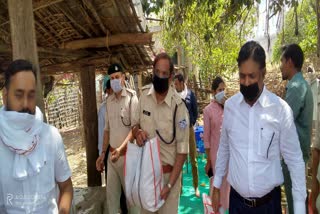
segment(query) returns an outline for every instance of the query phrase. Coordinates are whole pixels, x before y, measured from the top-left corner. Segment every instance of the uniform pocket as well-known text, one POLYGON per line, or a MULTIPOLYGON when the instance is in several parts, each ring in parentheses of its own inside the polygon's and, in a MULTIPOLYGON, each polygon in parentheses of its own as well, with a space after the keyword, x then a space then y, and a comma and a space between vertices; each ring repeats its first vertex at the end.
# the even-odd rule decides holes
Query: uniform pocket
POLYGON ((261 156, 266 159, 274 159, 278 156, 279 152, 279 147, 278 149, 279 143, 279 132, 271 129, 261 128, 260 131, 260 137, 258 147, 258 155, 261 156))
POLYGON ((130 110, 129 108, 125 107, 121 109, 120 114, 121 119, 124 126, 129 126, 131 125, 130 110))

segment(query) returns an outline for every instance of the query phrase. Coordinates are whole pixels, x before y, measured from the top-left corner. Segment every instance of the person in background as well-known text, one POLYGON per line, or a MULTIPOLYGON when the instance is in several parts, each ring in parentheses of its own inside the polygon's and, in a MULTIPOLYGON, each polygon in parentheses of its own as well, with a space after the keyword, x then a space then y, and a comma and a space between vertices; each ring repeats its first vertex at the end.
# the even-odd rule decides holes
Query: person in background
MULTIPOLYGON (((103 89, 104 95, 105 95, 102 103, 100 106, 98 113, 98 142, 99 156, 102 153, 103 139, 105 124, 105 118, 107 113, 106 110, 106 100, 113 92, 110 84, 110 80, 109 76, 105 76, 103 82, 103 89)), ((128 213, 125 194, 124 195, 123 187, 122 190, 120 201, 120 206, 122 213, 128 213)), ((110 144, 107 148, 106 154, 104 159, 104 163, 105 179, 107 182, 107 166, 109 153, 110 149, 110 144)))
POLYGON ((197 100, 194 94, 191 90, 187 88, 184 77, 182 73, 177 73, 174 77, 174 82, 176 90, 181 97, 185 102, 189 113, 190 122, 189 139, 189 152, 192 168, 193 184, 195 192, 196 197, 200 197, 200 193, 198 187, 199 176, 198 175, 198 171, 197 154, 195 137, 194 128, 193 128, 197 120, 198 115, 198 111, 197 100))
MULTIPOLYGON (((215 166, 220 139, 221 130, 223 118, 223 113, 225 98, 225 83, 221 77, 216 77, 212 83, 212 93, 214 98, 209 105, 205 107, 203 112, 204 122, 204 135, 203 135, 206 152, 207 158, 207 163, 205 167, 205 170, 208 176, 214 176, 215 172, 215 166)), ((227 176, 228 175, 224 176, 220 190, 221 195, 220 200, 221 208, 220 206, 219 212, 222 214, 229 208, 229 198, 230 186, 227 181, 227 176)), ((212 189, 210 184, 210 194, 212 189)))
MULTIPOLYGON (((108 69, 108 74, 110 77, 110 84, 113 92, 106 101, 106 111, 104 135, 102 150, 101 154, 96 162, 96 169, 101 172, 104 166, 104 161, 109 144, 110 146, 110 151, 109 151, 106 188, 107 194, 107 205, 109 214, 118 213, 120 207, 122 190, 125 188, 124 179, 124 155, 125 157, 128 142, 132 140, 131 123, 132 125, 132 116, 136 110, 138 101, 135 91, 132 90, 125 87, 125 77, 124 72, 120 64, 114 63, 108 69)), ((139 213, 140 209, 137 207, 131 207, 127 210, 131 213, 139 213)))
MULTIPOLYGON (((281 63, 280 67, 283 80, 289 80, 287 84, 286 89, 285 100, 291 108, 293 113, 295 125, 298 133, 301 150, 302 150, 304 163, 307 165, 310 157, 311 133, 312 129, 313 105, 313 101, 312 92, 309 85, 302 75, 302 68, 304 60, 304 55, 302 50, 299 45, 295 44, 290 44, 282 48, 281 63)), ((285 190, 288 206, 289 214, 294 214, 293 200, 292 191, 291 193, 292 186, 291 177, 289 173, 289 169, 284 161, 282 161, 282 167, 283 169, 285 190)))
MULTIPOLYGON (((110 84, 110 80, 108 76, 105 76, 103 82, 103 89, 104 95, 105 95, 102 103, 99 108, 98 115, 98 143, 99 155, 101 155, 103 142, 103 138, 105 122, 106 110, 106 98, 112 94, 112 90, 110 84)), ((105 167, 105 171, 106 173, 106 169, 107 167, 105 167)), ((106 157, 105 159, 107 159, 107 154, 106 157)), ((106 162, 105 165, 106 166, 106 162)))
POLYGON ((305 168, 296 128, 294 123, 294 119, 289 105, 279 97, 267 90, 264 84, 264 80, 266 72, 266 55, 264 50, 260 44, 254 41, 248 41, 241 48, 237 58, 239 73, 240 93, 237 93, 226 101, 224 107, 224 115, 215 169, 214 182, 213 181, 214 188, 212 198, 214 210, 218 211, 220 196, 220 189, 224 176, 228 173, 228 181, 231 187, 230 193, 229 210, 229 214, 281 214, 281 190, 280 186, 283 182, 283 175, 281 165, 281 159, 282 157, 288 166, 292 179, 292 191, 294 198, 294 209, 296 214, 305 214, 306 185, 305 168))
POLYGON ((313 67, 312 66, 308 66, 307 71, 307 76, 308 78, 306 79, 310 86, 313 96, 314 105, 313 118, 313 127, 315 130, 315 137, 313 142, 312 143, 312 178, 311 199, 311 205, 313 214, 317 214, 319 213, 320 203, 319 190, 319 186, 320 172, 318 168, 319 166, 320 149, 319 126, 318 122, 320 118, 319 119, 318 109, 319 79, 317 78, 316 73, 313 67))
MULTIPOLYGON (((318 214, 320 210, 320 194, 319 196, 320 188, 319 182, 320 184, 320 163, 319 165, 320 157, 320 139, 319 132, 314 133, 316 134, 314 143, 312 145, 312 180, 311 199, 311 205, 313 214, 318 214)), ((319 116, 319 114, 317 114, 318 120, 320 119, 319 116)))

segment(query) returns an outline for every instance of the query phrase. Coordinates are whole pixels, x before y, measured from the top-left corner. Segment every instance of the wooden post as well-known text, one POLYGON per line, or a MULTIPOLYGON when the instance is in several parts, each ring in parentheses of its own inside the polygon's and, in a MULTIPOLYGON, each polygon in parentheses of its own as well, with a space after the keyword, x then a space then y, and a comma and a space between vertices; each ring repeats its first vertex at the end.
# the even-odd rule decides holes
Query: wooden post
POLYGON ((96 169, 96 161, 98 157, 98 122, 96 100, 95 77, 95 67, 91 66, 89 67, 84 67, 80 72, 80 82, 82 90, 82 99, 83 109, 82 113, 83 117, 83 126, 84 140, 86 148, 87 167, 88 185, 89 187, 96 186, 101 186, 101 175, 96 169))
POLYGON ((33 9, 32 0, 8 0, 8 5, 10 22, 11 36, 12 50, 13 60, 20 59, 25 59, 30 61, 33 65, 36 70, 37 78, 37 105, 42 111, 44 116, 44 120, 46 121, 46 117, 44 105, 43 94, 39 65, 37 49, 35 30, 33 9))
POLYGON ((138 97, 140 97, 142 90, 143 85, 143 81, 142 72, 139 72, 137 79, 138 77, 138 91, 137 89, 138 93, 138 97))

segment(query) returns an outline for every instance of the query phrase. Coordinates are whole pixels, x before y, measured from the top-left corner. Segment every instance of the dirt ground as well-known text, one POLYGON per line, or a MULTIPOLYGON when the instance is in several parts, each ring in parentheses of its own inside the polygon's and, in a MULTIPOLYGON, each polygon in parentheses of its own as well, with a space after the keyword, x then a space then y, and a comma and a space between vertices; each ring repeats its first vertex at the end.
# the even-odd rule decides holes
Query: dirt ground
POLYGON ((72 128, 74 129, 65 130, 61 130, 60 132, 62 136, 64 143, 70 167, 72 171, 72 176, 73 186, 76 187, 86 187, 87 185, 87 177, 86 156, 85 147, 82 146, 82 135, 80 131, 80 128, 72 128))

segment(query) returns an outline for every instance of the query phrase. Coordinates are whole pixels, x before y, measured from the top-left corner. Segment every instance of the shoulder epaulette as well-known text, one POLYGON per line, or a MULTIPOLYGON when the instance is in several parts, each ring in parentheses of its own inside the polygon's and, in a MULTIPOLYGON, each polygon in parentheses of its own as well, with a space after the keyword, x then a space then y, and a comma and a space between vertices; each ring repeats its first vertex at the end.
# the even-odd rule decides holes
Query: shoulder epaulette
POLYGON ((136 91, 128 88, 126 88, 126 90, 130 95, 131 93, 131 97, 132 96, 136 95, 136 91))

